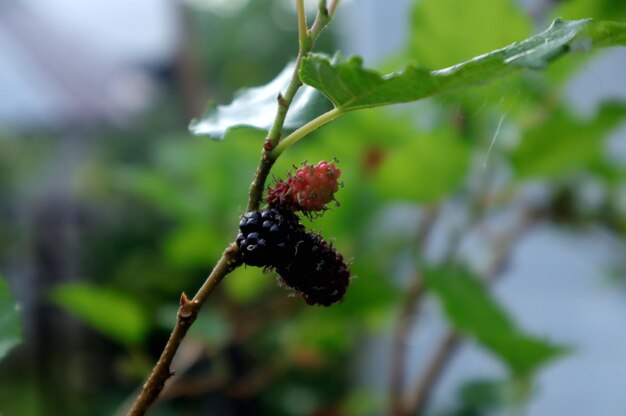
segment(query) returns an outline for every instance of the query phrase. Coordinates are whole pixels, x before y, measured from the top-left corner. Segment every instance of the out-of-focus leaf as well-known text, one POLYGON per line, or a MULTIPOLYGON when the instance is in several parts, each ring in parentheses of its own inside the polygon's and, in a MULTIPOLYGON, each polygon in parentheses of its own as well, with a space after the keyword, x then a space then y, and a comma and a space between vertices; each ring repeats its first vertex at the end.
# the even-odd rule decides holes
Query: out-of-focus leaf
POLYGON ((596 19, 600 19, 623 20, 626 16, 626 3, 622 0, 567 0, 569 1, 560 2, 551 15, 568 19, 578 19, 586 17, 590 17, 596 19))
POLYGON ((262 272, 259 268, 249 267, 240 267, 231 273, 223 283, 226 291, 231 298, 241 303, 245 304, 257 299, 259 295, 263 293, 266 288, 271 285, 276 285, 276 280, 274 274, 267 274, 262 272))
MULTIPOLYGON (((284 93, 293 73, 295 64, 291 63, 273 80, 264 86, 246 89, 239 92, 233 102, 228 105, 220 106, 211 106, 200 119, 191 121, 190 129, 193 134, 208 136, 217 140, 222 140, 231 130, 242 127, 250 127, 262 130, 269 130, 273 122, 277 107, 277 97, 279 92, 284 93)), ((304 87, 299 90, 292 103, 283 127, 287 130, 294 130, 333 107, 319 92, 312 88, 304 87)))
POLYGON ((477 0, 469 2, 464 0, 420 0, 415 6, 412 16, 412 28, 410 50, 410 55, 421 66, 429 68, 442 68, 509 44, 532 34, 532 25, 530 20, 521 9, 517 1, 509 0, 477 0))
POLYGON ((435 71, 409 66, 404 71, 383 76, 372 70, 363 68, 361 58, 353 57, 345 61, 333 63, 326 57, 316 54, 310 55, 303 60, 299 73, 302 81, 324 93, 339 110, 347 111, 413 101, 437 94, 443 93, 478 84, 485 83, 517 71, 523 68, 541 69, 547 66, 550 62, 566 53, 576 50, 626 45, 626 24, 613 22, 585 20, 565 21, 556 19, 546 31, 503 48, 474 58, 451 67, 435 71))
POLYGON ((178 228, 170 235, 164 243, 164 253, 167 259, 173 264, 180 266, 205 267, 212 262, 219 253, 225 244, 223 235, 201 221, 195 222, 190 221, 178 228))
POLYGON ((424 202, 438 200, 457 187, 463 179, 467 171, 470 152, 469 146, 451 133, 446 131, 442 131, 411 139, 405 146, 396 147, 383 161, 376 179, 376 185, 382 195, 390 198, 424 202))
POLYGON ((488 349, 505 363, 514 375, 521 378, 531 375, 542 366, 564 354, 567 349, 527 334, 518 328, 511 318, 490 295, 482 283, 468 272, 457 270, 437 270, 428 272, 426 280, 430 290, 440 301, 451 325, 458 331, 475 339, 479 343, 488 349))
POLYGON ((304 349, 308 350, 313 349, 328 354, 337 354, 343 352, 352 344, 353 338, 349 330, 350 322, 334 308, 318 308, 315 314, 308 314, 297 319, 292 319, 282 328, 280 339, 285 346, 287 350, 297 355, 299 350, 304 349))
POLYGON ((501 379, 477 379, 468 381, 461 385, 458 391, 459 402, 455 410, 444 414, 450 416, 461 416, 495 414, 510 414, 518 413, 517 410, 527 402, 529 393, 531 393, 531 387, 530 380, 526 379, 501 379))
POLYGON ((22 338, 22 333, 20 321, 20 316, 18 308, 11 294, 7 283, 4 278, 0 274, 0 360, 5 357, 9 351, 21 342, 22 338))
POLYGON ((607 134, 623 120, 626 114, 626 106, 619 104, 608 104, 601 107, 596 116, 589 121, 579 119, 564 108, 560 108, 553 114, 525 132, 522 136, 519 146, 512 152, 511 159, 519 177, 553 176, 565 174, 578 169, 583 169, 603 159, 604 145, 604 140, 607 134))
POLYGON ((51 294, 52 301, 103 334, 123 344, 135 344, 141 342, 147 334, 150 324, 145 312, 132 298, 120 292, 107 288, 85 283, 68 283, 57 286, 51 294))
MULTIPOLYGON (((224 313, 216 308, 207 307, 200 311, 194 324, 189 330, 188 336, 202 341, 208 346, 218 348, 227 343, 230 336, 231 327, 230 323, 224 313)), ((159 308, 157 315, 157 323, 164 331, 171 331, 176 324, 179 305, 171 304, 159 308)))

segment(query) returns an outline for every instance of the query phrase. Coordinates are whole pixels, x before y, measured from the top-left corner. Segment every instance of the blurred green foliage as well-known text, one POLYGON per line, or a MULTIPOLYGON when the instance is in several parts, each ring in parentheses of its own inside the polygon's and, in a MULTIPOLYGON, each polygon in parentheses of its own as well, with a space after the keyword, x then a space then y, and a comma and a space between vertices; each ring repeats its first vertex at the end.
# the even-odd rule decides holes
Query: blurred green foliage
POLYGON ((83 319, 91 326, 106 335, 124 344, 135 344, 142 341, 150 328, 146 314, 139 305, 126 295, 115 290, 83 283, 71 283, 57 286, 52 294, 52 300, 60 306, 83 319))
MULTIPOLYGON (((284 415, 385 414, 387 393, 355 378, 367 340, 388 337, 407 294, 407 284, 429 260, 415 242, 422 226, 419 213, 455 202, 465 207, 476 203, 472 181, 502 123, 500 135, 489 154, 489 174, 504 182, 487 216, 514 202, 519 190, 538 181, 548 186, 554 200, 581 177, 590 177, 613 189, 624 185, 624 170, 609 159, 606 139, 624 119, 624 103, 604 103, 594 115, 581 119, 562 97, 567 83, 589 57, 566 57, 546 73, 522 72, 489 86, 458 91, 418 104, 348 114, 288 149, 277 162, 272 173, 279 177, 302 162, 338 158, 345 187, 336 195, 341 204, 306 226, 324 234, 351 263, 354 278, 345 301, 330 308, 311 308, 276 283, 274 275, 252 267, 240 267, 221 284, 198 318, 180 354, 180 373, 153 414, 253 414, 284 415), (389 219, 399 207, 412 214, 397 220, 389 219)), ((148 372, 170 333, 181 292, 194 294, 229 241, 233 241, 263 141, 263 133, 246 127, 232 132, 227 140, 218 143, 189 136, 174 82, 153 111, 128 130, 102 129, 88 145, 87 158, 72 172, 71 198, 90 218, 78 233, 78 248, 73 254, 82 282, 45 282, 39 301, 57 305, 95 331, 77 342, 68 337, 62 341, 74 349, 72 360, 52 345, 43 357, 27 338, 25 353, 16 348, 0 368, 0 411, 13 415, 64 414, 113 414, 148 372)), ((207 70, 211 97, 225 103, 238 88, 270 81, 292 57, 297 47, 295 26, 276 25, 277 15, 294 20, 266 0, 254 0, 236 17, 220 18, 195 11, 189 11, 191 44, 207 70)), ((455 0, 421 0, 412 8, 410 37, 402 56, 430 68, 445 66, 527 37, 533 31, 530 17, 510 0, 482 0, 469 5, 455 0)), ((450 325, 470 335, 509 366, 513 376, 527 376, 559 354, 559 349, 524 332, 473 276, 450 276, 456 269, 446 263, 431 265, 441 272, 429 285, 446 308, 450 325), (528 345, 525 355, 518 345, 528 345)), ((31 261, 27 231, 15 218, 10 201, 38 191, 37 182, 48 174, 61 139, 45 140, 57 132, 42 132, 41 137, 7 137, 0 141, 0 210, 8 213, 0 219, 0 266, 31 261)), ((458 414, 476 415, 510 405, 508 379, 463 387, 458 414)), ((544 16, 546 22, 554 13, 566 18, 626 16, 626 5, 620 1, 575 0, 563 2, 544 16)), ((623 237, 626 214, 609 191, 597 212, 588 215, 591 221, 623 237)), ((326 33, 322 49, 333 50, 333 38, 326 33)), ((566 225, 580 220, 579 212, 571 210, 566 225)), ((545 209, 556 223, 557 212, 555 203, 545 209)), ((577 195, 568 192, 567 207, 574 205, 577 195)))
POLYGON ((8 352, 21 342, 22 337, 22 333, 20 321, 19 312, 14 300, 9 290, 8 284, 0 274, 0 359, 4 358, 8 352))
POLYGON ((530 17, 523 13, 521 7, 516 1, 510 0, 495 1, 489 0, 481 0, 470 2, 459 0, 438 1, 434 0, 421 0, 413 10, 411 21, 411 29, 409 55, 413 57, 420 66, 432 69, 444 68, 524 39, 533 33, 530 17))
POLYGON ((517 327, 512 320, 494 300, 479 280, 466 271, 449 269, 441 271, 434 270, 427 272, 426 282, 433 294, 437 296, 441 302, 448 318, 454 327, 463 333, 473 337, 488 348, 497 356, 503 360, 516 378, 524 379, 536 372, 538 368, 566 352, 564 348, 533 337, 526 334, 517 327))
POLYGON ((528 123, 523 134, 520 139, 520 144, 511 154, 512 163, 518 175, 523 178, 534 176, 561 176, 569 174, 584 167, 590 168, 601 163, 606 156, 606 145, 605 141, 607 134, 614 130, 624 119, 626 108, 623 103, 607 103, 602 106, 591 120, 585 120, 571 114, 571 110, 564 107, 557 107, 550 112, 539 115, 539 119, 528 123))

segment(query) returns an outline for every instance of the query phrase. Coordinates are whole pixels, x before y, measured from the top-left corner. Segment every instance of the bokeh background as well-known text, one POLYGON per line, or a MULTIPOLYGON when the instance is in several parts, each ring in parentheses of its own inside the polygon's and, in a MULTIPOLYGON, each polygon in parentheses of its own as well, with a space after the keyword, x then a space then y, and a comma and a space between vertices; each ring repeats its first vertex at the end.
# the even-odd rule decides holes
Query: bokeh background
MULTIPOLYGON (((532 415, 626 415, 626 327, 626 251, 626 49, 570 55, 541 72, 525 72, 492 84, 390 109, 351 114, 315 133, 283 155, 272 172, 279 177, 304 160, 339 159, 345 186, 337 196, 341 204, 310 224, 351 260, 354 279, 344 302, 329 308, 309 307, 275 283, 275 277, 255 268, 238 268, 212 295, 174 361, 177 373, 153 411, 153 415, 389 415, 391 367, 399 362, 403 387, 410 397, 449 329, 438 301, 420 290, 423 269, 463 263, 478 276, 492 280, 491 293, 524 331, 570 348, 570 352, 543 367, 521 401, 507 393, 516 382, 498 354, 471 340, 455 343, 435 380, 421 415, 527 414, 532 415)), ((208 100, 227 104, 238 89, 267 83, 298 53, 294 3, 289 0, 226 0, 58 1, 0 0, 0 270, 20 306, 23 340, 0 364, 0 415, 121 415, 157 358, 173 326, 180 292, 195 293, 228 242, 232 241, 260 153, 263 133, 239 129, 220 142, 189 135, 187 125, 202 114, 208 100)), ((336 20, 321 38, 316 50, 364 55, 366 65, 385 71, 399 70, 409 61, 435 70, 545 30, 554 17, 626 20, 626 3, 620 0, 477 0, 356 0, 342 2, 336 20)))

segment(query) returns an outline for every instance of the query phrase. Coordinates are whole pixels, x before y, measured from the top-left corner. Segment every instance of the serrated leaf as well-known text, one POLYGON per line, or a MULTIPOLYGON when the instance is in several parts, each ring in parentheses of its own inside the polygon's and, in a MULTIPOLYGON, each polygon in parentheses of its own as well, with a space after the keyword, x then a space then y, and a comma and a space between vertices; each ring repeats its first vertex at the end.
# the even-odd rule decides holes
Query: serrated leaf
POLYGON ((626 115, 626 106, 619 104, 608 104, 601 107, 596 116, 591 120, 581 120, 570 113, 564 108, 559 108, 544 121, 530 128, 522 135, 520 143, 510 156, 516 172, 519 177, 557 176, 588 167, 604 158, 604 140, 607 134, 623 120, 626 115))
POLYGON ((556 19, 546 31, 525 40, 477 57, 451 67, 435 71, 409 66, 404 71, 383 76, 372 70, 363 68, 361 57, 353 57, 345 61, 333 63, 326 57, 318 54, 309 55, 303 61, 299 73, 302 81, 324 93, 336 107, 344 111, 415 101, 423 98, 457 89, 488 82, 517 71, 523 68, 540 69, 546 66, 553 60, 570 51, 621 45, 626 45, 626 24, 602 21, 595 22, 590 19, 566 21, 556 19))
POLYGON ((473 338, 480 344, 488 349, 503 361, 514 375, 521 378, 531 375, 550 361, 562 355, 566 352, 565 348, 527 334, 520 329, 488 292, 483 283, 469 273, 461 270, 437 270, 427 273, 426 280, 429 289, 440 301, 450 324, 458 331, 473 338))
POLYGON ((443 131, 413 138, 404 146, 400 146, 392 150, 384 159, 379 169, 375 182, 377 188, 382 195, 389 198, 423 202, 438 200, 446 195, 460 184, 466 174, 469 163, 470 151, 469 146, 451 133, 443 131))
POLYGON ((22 333, 20 321, 20 316, 18 308, 9 290, 8 284, 0 274, 0 360, 4 358, 8 353, 12 349, 22 341, 22 333))
POLYGON ((133 299, 123 293, 99 286, 83 283, 68 283, 56 287, 51 295, 52 301, 103 334, 123 344, 135 344, 142 341, 147 334, 149 327, 149 321, 143 309, 137 305, 133 299))
POLYGON ((474 0, 470 2, 463 0, 422 0, 416 2, 412 13, 410 45, 410 55, 421 66, 429 68, 441 68, 507 45, 532 34, 532 23, 516 0, 474 0))
MULTIPOLYGON (((294 70, 295 63, 289 63, 275 79, 263 86, 241 90, 229 105, 217 106, 211 106, 201 118, 191 122, 190 131, 196 135, 208 136, 216 140, 222 140, 233 129, 248 127, 263 130, 269 130, 276 114, 278 93, 286 90, 294 70)), ((310 87, 302 87, 298 92, 292 102, 283 127, 287 131, 294 130, 321 114, 331 109, 331 105, 322 94, 310 87)))

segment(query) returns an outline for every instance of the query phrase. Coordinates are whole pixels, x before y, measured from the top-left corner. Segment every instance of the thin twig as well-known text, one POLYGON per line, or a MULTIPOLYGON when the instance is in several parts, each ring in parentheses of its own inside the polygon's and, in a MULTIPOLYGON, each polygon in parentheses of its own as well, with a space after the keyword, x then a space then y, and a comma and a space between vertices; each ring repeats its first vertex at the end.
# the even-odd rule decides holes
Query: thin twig
MULTIPOLYGON (((170 368, 174 356, 189 328, 197 318, 198 311, 215 288, 227 274, 240 265, 239 250, 235 243, 231 243, 226 250, 205 282, 191 301, 184 294, 181 296, 176 325, 160 357, 129 412, 129 416, 137 416, 144 415, 163 389, 165 383, 174 373, 170 368)), ((261 159, 250 188, 247 207, 249 211, 258 210, 264 189, 266 180, 277 156, 272 156, 271 151, 280 141, 281 133, 289 107, 299 88, 302 84, 298 75, 298 70, 303 57, 309 53, 319 34, 332 18, 338 1, 333 1, 329 9, 321 7, 311 30, 306 31, 306 20, 302 26, 302 17, 304 13, 304 5, 303 1, 297 1, 298 10, 300 35, 299 39, 300 47, 297 60, 291 80, 284 95, 279 92, 277 100, 278 107, 274 122, 264 143, 261 159), (309 38, 309 42, 303 42, 304 37, 309 38)))
MULTIPOLYGON (((275 161, 287 146, 282 144, 280 153, 272 152, 281 142, 281 134, 288 110, 297 92, 302 84, 298 72, 303 58, 310 52, 322 30, 329 24, 334 14, 338 1, 333 2, 332 12, 324 7, 324 12, 321 7, 310 30, 306 30, 306 21, 304 17, 304 7, 303 2, 297 1, 299 36, 299 43, 300 47, 293 74, 284 94, 279 92, 277 99, 277 112, 273 123, 266 138, 260 161, 250 188, 247 211, 253 211, 258 210, 262 197, 266 180, 275 161)), ((320 4, 325 3, 320 0, 320 4)))
POLYGON ((322 126, 334 120, 344 113, 340 108, 334 108, 310 121, 293 132, 282 140, 271 153, 273 157, 277 157, 287 148, 322 126))
MULTIPOLYGON (((392 415, 400 415, 402 411, 402 400, 405 387, 406 371, 407 341, 409 333, 414 326, 417 315, 425 290, 422 273, 418 273, 413 279, 401 307, 396 327, 393 334, 392 349, 390 372, 390 409, 392 415)), ((423 250, 429 235, 435 222, 439 211, 435 208, 427 208, 425 211, 425 216, 419 233, 416 239, 416 246, 418 250, 423 250)))
POLYGON ((307 50, 310 46, 310 39, 308 35, 308 28, 306 20, 306 16, 304 4, 304 0, 296 0, 297 8, 298 22, 299 44, 300 50, 307 50))
POLYGON ((231 271, 239 266, 239 250, 236 244, 231 244, 226 250, 207 279, 191 301, 183 293, 181 297, 180 306, 177 316, 177 323, 157 363, 153 369, 131 409, 128 415, 135 416, 144 415, 147 410, 156 399, 167 381, 174 373, 170 367, 175 353, 190 327, 196 319, 199 310, 219 282, 231 271))
MULTIPOLYGON (((425 410, 432 392, 436 386, 448 363, 462 341, 461 335, 451 329, 443 338, 435 354, 417 385, 412 395, 407 398, 405 407, 399 415, 411 415, 420 414, 425 410)), ((496 249, 496 254, 492 263, 485 273, 485 281, 490 283, 499 278, 506 269, 514 246, 532 227, 538 219, 537 212, 530 207, 523 212, 521 220, 514 228, 503 235, 494 245, 496 249)))
POLYGON ((462 339, 460 335, 453 331, 449 331, 443 338, 438 347, 435 354, 417 385, 413 395, 409 399, 401 415, 420 415, 425 410, 432 392, 443 372, 460 343, 462 339))
POLYGON ((395 416, 399 416, 403 414, 403 396, 405 388, 406 372, 407 340, 409 331, 413 328, 418 310, 425 291, 423 276, 420 274, 415 277, 403 303, 394 334, 392 344, 390 387, 390 404, 391 414, 395 416))

